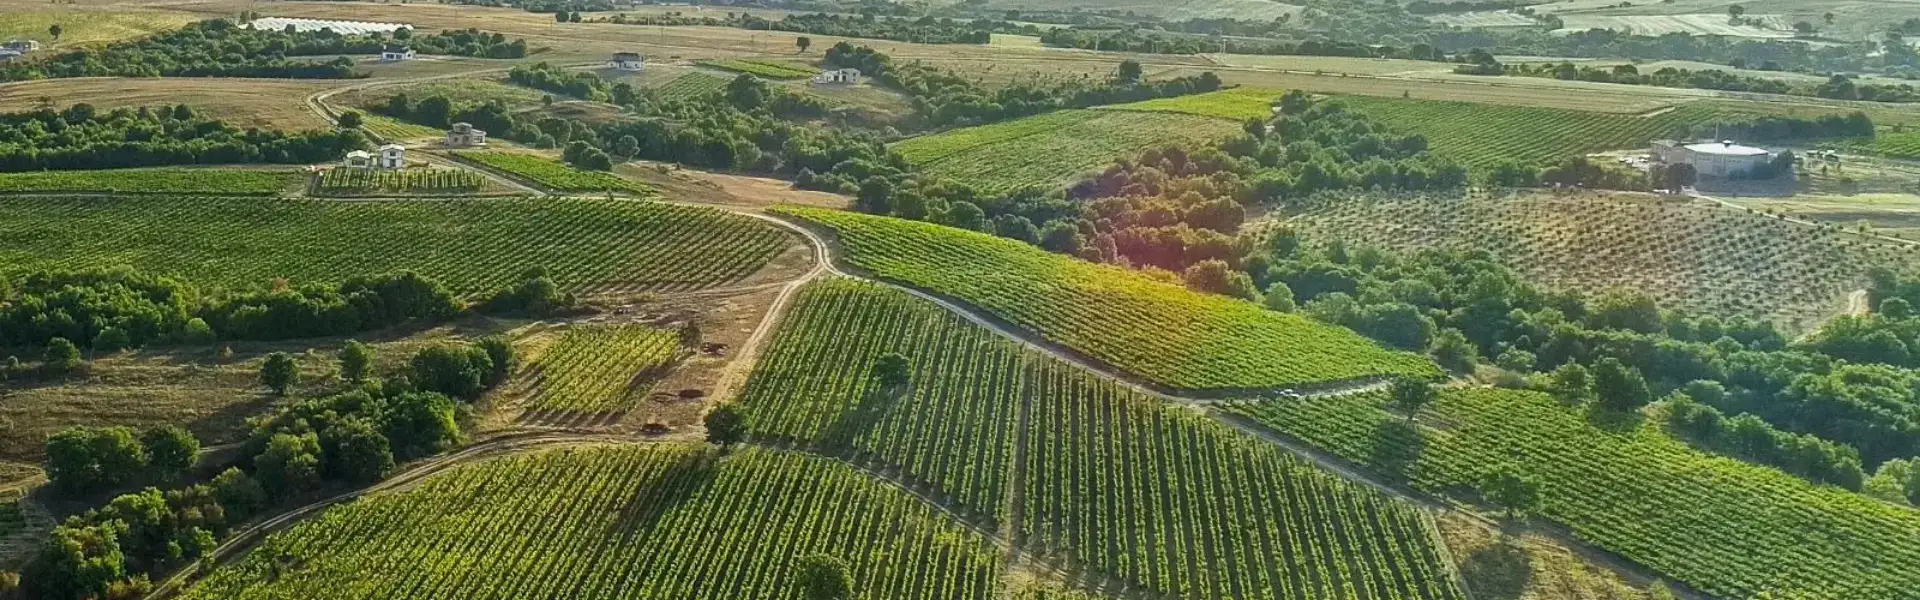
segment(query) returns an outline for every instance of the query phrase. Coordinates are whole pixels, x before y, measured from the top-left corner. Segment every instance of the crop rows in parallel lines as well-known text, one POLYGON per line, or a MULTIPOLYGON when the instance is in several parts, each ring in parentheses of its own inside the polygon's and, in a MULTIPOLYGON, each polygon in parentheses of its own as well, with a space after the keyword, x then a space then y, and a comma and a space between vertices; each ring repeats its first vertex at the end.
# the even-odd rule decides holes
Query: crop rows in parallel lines
POLYGON ((1149 147, 1168 145, 1179 146, 1208 145, 1238 130, 1238 125, 1228 120, 1182 114, 1123 111, 1086 111, 1095 117, 1073 121, 1055 129, 971 149, 925 165, 928 172, 969 182, 987 190, 1006 190, 1032 185, 1060 185, 1118 159, 1132 156, 1149 147))
POLYGON ((534 406, 544 409, 578 412, 623 412, 630 408, 639 395, 634 386, 642 379, 656 374, 675 357, 679 349, 679 338, 675 333, 640 325, 585 326, 568 329, 541 360, 541 393, 534 406))
POLYGON ((456 169, 417 169, 398 171, 378 169, 336 168, 324 171, 320 176, 318 187, 322 192, 345 193, 358 193, 382 191, 395 192, 449 192, 478 190, 484 183, 484 177, 474 172, 456 169))
POLYGON ((748 450, 723 459, 693 446, 618 446, 548 451, 505 458, 439 475, 410 491, 387 493, 327 511, 321 517, 274 536, 240 562, 222 568, 185 593, 185 598, 294 597, 314 600, 392 598, 632 599, 637 598, 791 598, 798 557, 821 551, 847 560, 860 587, 877 598, 991 598, 997 594, 998 557, 985 541, 908 495, 831 461, 799 455, 748 450))
POLYGON ((1920 593, 1920 514, 1831 488, 1818 487, 1771 469, 1706 456, 1654 431, 1642 431, 1632 436, 1612 436, 1586 428, 1583 421, 1543 397, 1484 394, 1469 398, 1450 394, 1444 406, 1466 425, 1436 443, 1450 459, 1443 474, 1455 482, 1477 475, 1484 461, 1512 446, 1555 461, 1545 480, 1545 512, 1588 539, 1715 595, 1746 598, 1768 589, 1798 590, 1830 598, 1913 598, 1920 593), (1584 435, 1568 435, 1567 429, 1587 430, 1584 435))
POLYGON ((824 279, 805 287, 760 365, 756 366, 742 396, 755 435, 811 442, 831 450, 851 450, 901 468, 913 478, 933 484, 968 509, 998 519, 1010 452, 1011 436, 1021 383, 1020 355, 1011 344, 944 311, 892 289, 856 280, 824 279), (870 377, 874 362, 887 351, 907 355, 915 369, 909 389, 896 398, 882 395, 870 377))
POLYGON ((292 172, 237 169, 206 169, 161 168, 157 169, 114 169, 108 170, 24 172, 0 174, 0 192, 110 192, 133 193, 199 193, 245 195, 269 195, 277 193, 288 187, 298 176, 292 172))
MULTIPOLYGON (((1683 133, 1685 123, 1666 114, 1650 117, 1531 107, 1496 106, 1454 102, 1352 97, 1342 101, 1402 132, 1427 135, 1434 152, 1456 158, 1469 166, 1485 167, 1506 158, 1525 164, 1539 164, 1597 151, 1640 147, 1654 139, 1683 133)), ((1684 116, 1697 116, 1693 111, 1684 116)))
POLYGON ((662 99, 679 100, 691 99, 720 90, 728 83, 728 79, 698 72, 691 72, 679 76, 657 89, 657 93, 662 99))
POLYGON ((913 163, 925 166, 950 156, 1028 136, 1042 134, 1099 117, 1100 113, 1088 110, 1066 109, 999 123, 964 128, 905 140, 892 144, 892 148, 913 163))
POLYGON ((1180 598, 1280 598, 1459 599, 1460 594, 1431 546, 1426 521, 1417 509, 1313 469, 1272 446, 1256 443, 1204 418, 1167 407, 1058 363, 1036 365, 1034 407, 1030 430, 1023 528, 1027 540, 1149 588, 1180 598))
POLYGON ((645 186, 607 172, 581 170, 560 162, 537 156, 505 152, 483 151, 458 152, 460 157, 533 181, 543 186, 557 190, 571 192, 619 191, 642 193, 649 191, 645 186))
POLYGON ((1893 134, 1881 133, 1871 141, 1855 143, 1854 147, 1884 155, 1899 158, 1920 158, 1920 133, 1897 133, 1893 134))
POLYGON ((649 202, 572 199, 341 203, 293 200, 258 201, 209 198, 170 198, 165 201, 106 198, 23 198, 0 201, 0 232, 21 245, 0 252, 15 269, 131 266, 156 274, 178 275, 203 284, 256 286, 280 276, 304 284, 336 281, 351 276, 410 269, 441 280, 460 292, 488 291, 508 284, 528 267, 547 267, 561 284, 575 290, 696 287, 736 280, 755 271, 793 241, 790 235, 766 224, 714 210, 649 202))

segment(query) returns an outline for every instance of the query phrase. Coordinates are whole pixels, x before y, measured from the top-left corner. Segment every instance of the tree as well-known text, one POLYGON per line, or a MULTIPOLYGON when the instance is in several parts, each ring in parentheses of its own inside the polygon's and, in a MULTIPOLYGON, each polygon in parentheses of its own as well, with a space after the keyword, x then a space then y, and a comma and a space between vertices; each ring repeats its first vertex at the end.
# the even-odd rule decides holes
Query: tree
POLYGON ((735 402, 718 405, 704 417, 704 424, 707 430, 707 442, 721 446, 724 449, 743 440, 747 431, 744 413, 735 402))
POLYGON ((49 26, 47 31, 55 41, 58 41, 62 35, 64 30, 62 26, 56 23, 49 26))
POLYGON ((1195 263, 1187 268, 1182 275, 1185 286, 1196 291, 1228 296, 1256 302, 1260 301, 1260 294, 1249 276, 1244 272, 1233 268, 1225 262, 1217 259, 1209 259, 1195 263))
POLYGON ((309 432, 298 436, 285 433, 276 434, 269 440, 266 450, 255 458, 256 473, 262 486, 272 494, 281 496, 298 494, 315 488, 318 484, 322 465, 319 441, 315 433, 309 432))
POLYGON ((890 352, 879 357, 872 368, 872 376, 884 389, 895 389, 909 384, 911 376, 911 364, 908 358, 900 353, 890 352))
POLYGON ((557 23, 565 23, 569 22, 569 13, 566 11, 555 11, 554 18, 557 23))
POLYGON ((1121 61, 1116 73, 1116 82, 1125 85, 1137 84, 1141 82, 1143 78, 1143 70, 1140 63, 1131 59, 1121 61))
POLYGON ((1651 401, 1651 393, 1648 384, 1638 369, 1624 365, 1618 358, 1606 357, 1596 362, 1593 369, 1594 389, 1598 401, 1602 407, 1612 411, 1624 413, 1638 410, 1651 401))
POLYGON ((1476 363, 1476 352, 1472 344, 1459 329, 1448 328, 1440 331, 1435 337, 1429 351, 1434 358, 1442 367, 1458 373, 1471 373, 1476 363))
POLYGON ((187 321, 179 335, 179 339, 183 343, 193 345, 207 345, 217 341, 217 337, 209 325, 203 318, 196 317, 187 321))
POLYGON ((348 340, 339 353, 339 357, 341 377, 350 382, 359 382, 364 380, 368 373, 374 357, 373 350, 368 346, 356 340, 348 340))
POLYGON ((110 326, 101 329, 92 341, 91 346, 95 352, 113 353, 133 347, 133 341, 125 329, 110 326))
POLYGON ((325 428, 319 438, 324 459, 323 471, 330 476, 358 484, 370 483, 383 478, 393 470, 395 463, 389 440, 366 418, 351 418, 325 428))
POLYGON ((874 176, 861 182, 856 199, 856 207, 859 211, 870 214, 883 215, 890 214, 892 210, 891 199, 894 189, 893 184, 885 178, 874 176))
POLYGON ((1437 398, 1437 392, 1429 382, 1420 379, 1409 377, 1401 377, 1395 379, 1391 384, 1389 396, 1393 405, 1406 412, 1409 421, 1414 420, 1421 409, 1437 398))
POLYGON ((800 566, 799 584, 804 600, 849 600, 853 598, 852 581, 846 561, 824 554, 814 554, 802 558, 800 566))
POLYGON ((476 342, 476 346, 484 352, 491 364, 485 380, 486 385, 490 387, 505 381, 511 374, 516 364, 516 354, 513 346, 505 337, 497 335, 482 337, 476 342))
POLYGON ((1793 24, 1793 27, 1797 35, 1804 36, 1809 36, 1816 32, 1815 26, 1811 23, 1803 20, 1793 24))
POLYGON ((389 395, 386 410, 382 420, 382 432, 389 442, 390 449, 398 459, 403 460, 436 454, 460 440, 460 431, 455 419, 455 406, 453 400, 442 394, 426 392, 406 392, 389 395))
POLYGON ((141 442, 148 454, 147 464, 163 478, 173 479, 187 472, 196 463, 201 445, 199 441, 191 432, 180 426, 168 424, 147 429, 142 433, 141 442))
POLYGON ((1661 171, 1661 178, 1656 182, 1664 189, 1677 194, 1687 188, 1695 185, 1698 181, 1698 172, 1696 167, 1689 163, 1678 163, 1667 167, 1661 171))
POLYGON ((69 493, 83 493, 123 483, 145 466, 148 459, 146 451, 131 428, 123 427, 88 428, 75 426, 50 435, 45 446, 47 476, 54 485, 69 493))
POLYGON ((1266 308, 1279 312, 1293 312, 1296 308, 1296 302, 1293 291, 1283 281, 1273 281, 1268 287, 1263 299, 1263 303, 1266 308))
POLYGON ((626 159, 630 159, 639 154, 641 150, 640 144, 637 138, 631 135, 624 135, 616 140, 614 147, 614 153, 626 159))
POLYGON ((1541 505, 1540 484, 1536 478, 1523 474, 1515 467, 1508 465, 1486 475, 1481 482, 1480 490, 1484 498, 1490 503, 1504 510, 1509 519, 1526 515, 1538 510, 1541 505))
POLYGON ((298 366, 293 357, 284 352, 276 352, 269 355, 263 364, 260 375, 260 381, 277 395, 284 396, 298 380, 298 366))
POLYGON ((1735 4, 1728 7, 1727 11, 1731 19, 1738 20, 1742 18, 1746 12, 1745 6, 1735 4))
POLYGON ((471 346, 436 345, 420 350, 410 361, 412 380, 422 391, 433 392, 456 398, 475 399, 484 391, 494 369, 487 351, 471 346))
POLYGON ((811 37, 806 36, 800 36, 795 39, 795 43, 799 53, 804 53, 808 51, 812 43, 811 37))
POLYGON ((65 338, 56 337, 49 340, 45 349, 43 356, 44 363, 47 368, 56 372, 70 372, 78 368, 82 363, 80 351, 75 344, 65 338))
POLYGON ((1593 395, 1593 386, 1590 372, 1580 364, 1569 362, 1553 371, 1547 391, 1563 401, 1579 403, 1587 401, 1593 395))

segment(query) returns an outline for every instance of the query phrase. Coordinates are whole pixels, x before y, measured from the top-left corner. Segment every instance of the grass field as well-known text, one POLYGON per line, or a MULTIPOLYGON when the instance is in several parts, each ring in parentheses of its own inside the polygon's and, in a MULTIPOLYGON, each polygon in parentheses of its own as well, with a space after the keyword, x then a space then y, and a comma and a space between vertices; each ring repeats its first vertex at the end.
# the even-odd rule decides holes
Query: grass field
POLYGON ((583 170, 558 161, 530 154, 496 151, 464 151, 453 154, 457 157, 531 181, 546 188, 562 192, 620 192, 639 195, 650 195, 651 191, 646 186, 608 172, 583 170))
POLYGON ((351 202, 165 197, 119 198, 33 197, 0 200, 0 238, 17 241, 0 250, 0 263, 9 273, 34 269, 130 266, 150 273, 177 275, 202 284, 236 287, 260 286, 280 277, 300 284, 336 281, 352 276, 408 269, 440 280, 459 292, 484 292, 507 286, 528 268, 545 267, 563 287, 586 293, 652 289, 690 289, 730 282, 749 275, 794 241, 791 235, 756 220, 707 209, 628 200, 528 199, 351 202))
POLYGON ((1659 36, 1673 33, 1766 39, 1790 39, 1796 36, 1791 23, 1775 16, 1750 13, 1746 18, 1762 20, 1771 26, 1763 28, 1745 24, 1737 25, 1730 23, 1726 11, 1717 13, 1662 15, 1597 15, 1575 14, 1560 15, 1567 30, 1584 31, 1591 29, 1609 29, 1628 32, 1641 36, 1659 36))
POLYGON ((1496 259, 1547 286, 1593 293, 1620 286, 1654 296, 1663 306, 1716 314, 1746 314, 1807 328, 1840 310, 1846 293, 1863 287, 1865 272, 1873 265, 1897 266, 1911 261, 1906 250, 1754 214, 1697 203, 1663 203, 1650 196, 1583 194, 1568 196, 1526 193, 1504 197, 1375 199, 1360 197, 1331 202, 1293 217, 1291 222, 1312 234, 1400 251, 1434 247, 1486 251, 1496 259))
POLYGON ((1211 117, 1239 121, 1257 118, 1266 119, 1273 117, 1272 104, 1281 95, 1280 91, 1255 88, 1237 88, 1211 93, 1157 99, 1102 108, 1113 110, 1171 113, 1211 117))
POLYGON ((1568 526, 1579 537, 1716 597, 1755 597, 1765 590, 1785 597, 1826 599, 1907 598, 1920 584, 1920 514, 1835 488, 1817 486, 1773 469, 1698 452, 1652 425, 1636 424, 1623 431, 1597 428, 1584 414, 1540 393, 1492 390, 1454 390, 1443 393, 1422 420, 1432 427, 1410 429, 1403 417, 1386 410, 1384 392, 1300 402, 1281 400, 1236 406, 1234 410, 1349 459, 1389 473, 1401 473, 1421 489, 1450 494, 1474 488, 1486 474, 1508 464, 1541 480, 1543 516, 1568 526))
POLYGON ((9 7, 0 7, 0 40, 27 39, 39 41, 44 51, 87 45, 101 44, 146 36, 177 28, 198 19, 192 14, 170 10, 155 10, 127 7, 63 6, 56 4, 22 2, 9 7), (49 34, 49 27, 56 24, 62 26, 62 35, 56 40, 49 34))
POLYGON ((104 192, 134 194, 199 194, 261 196, 280 194, 297 188, 305 176, 298 172, 285 170, 196 168, 145 168, 100 170, 0 173, 0 193, 41 193, 104 192))
POLYGON ((331 99, 337 104, 355 106, 367 111, 385 105, 390 98, 403 94, 415 101, 434 96, 444 96, 458 105, 498 102, 510 109, 523 108, 540 105, 545 92, 517 86, 495 79, 473 78, 456 79, 445 79, 405 85, 393 85, 346 92, 331 99))
POLYGON ((832 228, 846 249, 845 259, 875 275, 955 298, 1058 344, 1145 379, 1168 387, 1195 390, 1266 388, 1343 381, 1401 373, 1434 374, 1437 370, 1421 356, 1385 350, 1349 331, 1285 313, 1272 312, 1248 302, 1195 292, 1122 268, 1098 265, 1050 253, 1018 241, 926 223, 819 209, 784 207, 775 210, 832 228))
POLYGON ((238 563, 216 570, 181 596, 188 600, 249 597, 454 599, 500 594, 517 598, 623 599, 648 597, 695 598, 797 598, 797 570, 801 557, 822 552, 845 560, 862 597, 989 600, 1002 592, 999 555, 987 541, 911 495, 836 462, 797 454, 747 449, 722 457, 704 445, 594 445, 511 456, 437 475, 417 487, 357 501, 273 536, 238 563))
POLYGON ((1223 119, 1166 112, 1144 112, 1128 110, 1063 110, 1020 119, 948 131, 895 143, 892 147, 928 173, 968 183, 986 191, 1005 192, 1029 186, 1045 188, 1062 187, 1088 172, 1151 147, 1163 145, 1197 145, 1213 143, 1240 129, 1239 123, 1223 119))
POLYGON ((534 409, 569 412, 603 413, 623 412, 641 398, 648 384, 673 362, 681 347, 676 332, 629 324, 604 326, 588 325, 570 327, 539 358, 539 395, 533 405, 534 409))
POLYGON ((764 59, 721 59, 698 62, 702 65, 733 72, 753 75, 767 79, 790 80, 807 78, 817 73, 817 69, 788 62, 764 59))
POLYGON ((1420 510, 1311 467, 1276 447, 1250 438, 1184 408, 1170 407, 994 335, 928 302, 891 288, 847 280, 822 280, 806 287, 742 397, 754 436, 801 443, 896 471, 1016 536, 1025 553, 1108 574, 1157 597, 1256 600, 1337 597, 1377 599, 1457 599, 1463 597, 1436 552, 1432 528, 1420 510), (871 365, 889 351, 907 356, 913 373, 905 390, 881 390, 870 376, 871 365))

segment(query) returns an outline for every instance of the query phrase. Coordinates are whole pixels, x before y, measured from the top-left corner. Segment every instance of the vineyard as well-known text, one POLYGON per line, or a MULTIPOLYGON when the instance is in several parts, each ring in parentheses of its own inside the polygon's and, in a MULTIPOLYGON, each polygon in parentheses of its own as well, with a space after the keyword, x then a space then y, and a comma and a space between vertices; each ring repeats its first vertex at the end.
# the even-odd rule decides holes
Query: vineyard
POLYGON ((653 90, 660 98, 670 100, 690 100, 722 90, 728 82, 728 79, 704 73, 691 72, 679 76, 653 90))
POLYGON ((1416 486, 1438 494, 1474 488, 1490 471, 1509 465, 1541 481, 1542 515, 1569 527, 1579 537, 1716 597, 1749 598, 1769 591, 1782 597, 1818 599, 1913 598, 1920 585, 1920 514, 1831 487, 1817 486, 1773 469, 1700 453, 1648 423, 1623 433, 1595 428, 1582 413, 1538 393, 1494 390, 1448 390, 1421 418, 1424 423, 1444 423, 1441 429, 1416 428, 1385 408, 1385 393, 1296 401, 1280 400, 1238 404, 1230 409, 1346 458, 1386 472, 1403 474, 1416 486))
POLYGON ((805 441, 832 451, 849 451, 900 467, 913 479, 929 482, 970 510, 998 520, 1011 457, 1014 414, 1023 386, 1023 361, 1013 344, 938 307, 891 288, 846 279, 828 279, 806 286, 749 380, 740 400, 749 412, 749 427, 759 437, 805 441), (887 393, 869 375, 878 358, 889 351, 907 356, 915 368, 909 391, 887 393))
POLYGON ((1860 288, 1869 267, 1910 263, 1906 251, 1842 234, 1705 204, 1662 202, 1646 196, 1526 193, 1499 197, 1437 198, 1393 198, 1357 197, 1326 202, 1292 218, 1293 223, 1311 234, 1400 251, 1428 248, 1480 250, 1542 284, 1563 289, 1589 291, 1625 286, 1652 296, 1664 306, 1717 314, 1747 314, 1810 327, 1839 309, 1847 292, 1860 288))
POLYGON ((716 210, 644 201, 552 198, 443 201, 344 202, 289 199, 267 200, 199 197, 127 198, 36 197, 0 199, 0 238, 16 241, 0 249, 0 268, 9 271, 127 266, 155 274, 177 275, 202 284, 248 289, 282 277, 301 284, 337 281, 348 277, 408 269, 440 280, 458 292, 489 292, 513 283, 529 268, 546 267, 561 286, 581 293, 700 288, 734 281, 750 275, 796 239, 773 225, 716 210))
POLYGON ((1890 133, 1882 132, 1870 140, 1852 143, 1846 146, 1851 149, 1894 158, 1907 159, 1920 159, 1920 132, 1912 132, 1890 133))
POLYGON ((1435 545, 1431 524, 1418 509, 1315 469, 1280 450, 1182 408, 1160 406, 1155 400, 1003 339, 906 293, 868 283, 829 279, 808 285, 741 396, 755 437, 809 441, 832 451, 835 438, 846 438, 856 459, 883 463, 933 485, 966 507, 1012 527, 1025 550, 1078 563, 1168 597, 1195 599, 1463 599, 1435 545), (906 391, 877 390, 870 373, 878 357, 892 351, 908 356, 913 374, 906 391), (1006 507, 998 505, 1004 485, 1019 488, 1006 507))
POLYGON ((420 139, 438 138, 444 135, 443 131, 429 127, 406 122, 382 115, 370 113, 362 113, 362 129, 386 141, 398 141, 420 139))
POLYGON ((471 194, 484 188, 488 180, 481 174, 461 169, 410 169, 400 170, 345 168, 334 168, 322 172, 314 177, 311 193, 315 195, 342 196, 389 194, 424 195, 455 194, 471 194))
POLYGON ((577 326, 567 329, 539 361, 540 393, 534 405, 536 409, 590 413, 624 413, 645 391, 643 386, 671 365, 680 348, 680 340, 675 332, 638 325, 615 325, 611 326, 577 326))
POLYGON ((1240 123, 1224 119, 1171 112, 1087 109, 1058 111, 992 124, 958 129, 897 142, 890 147, 930 174, 966 182, 984 191, 1005 192, 1029 186, 1062 187, 1088 172, 1157 145, 1194 146, 1212 144, 1240 130, 1240 123))
POLYGON ((238 562, 217 569, 182 595, 186 600, 253 598, 410 598, 418 600, 489 598, 602 600, 652 598, 701 599, 800 599, 797 572, 802 557, 823 553, 846 561, 855 590, 864 598, 991 599, 1002 594, 999 557, 990 543, 916 498, 836 462, 797 454, 747 449, 722 457, 701 446, 593 445, 505 457, 439 474, 408 490, 381 494, 328 510, 319 517, 272 536, 238 562))
POLYGON ((251 196, 270 196, 297 188, 301 175, 292 171, 233 169, 144 168, 128 169, 0 173, 0 193, 94 193, 197 194, 251 196))
POLYGON ((6 538, 26 528, 27 522, 25 513, 20 506, 18 497, 9 497, 5 494, 0 494, 0 539, 6 538))
POLYGON ((1487 168, 1505 159, 1532 166, 1602 151, 1647 147, 1654 139, 1682 136, 1694 125, 1728 116, 1723 110, 1704 105, 1686 104, 1648 116, 1533 107, 1503 106, 1451 101, 1415 100, 1366 96, 1342 96, 1340 102, 1400 132, 1424 135, 1429 141, 1433 152, 1474 168, 1487 168))
POLYGON ((1421 356, 1386 350, 1347 330, 1322 324, 1297 315, 1269 311, 1248 302, 1196 292, 1122 268, 1098 265, 1050 253, 1018 241, 920 222, 817 209, 784 206, 776 211, 828 226, 837 232, 850 262, 876 275, 960 300, 1072 350, 1166 387, 1194 390, 1251 389, 1346 381, 1400 373, 1435 374, 1438 370, 1421 356))
POLYGON ((769 79, 786 80, 807 78, 812 76, 818 71, 804 66, 774 60, 758 59, 718 59, 701 61, 697 64, 738 73, 750 74, 769 79))
POLYGON ((582 170, 554 160, 530 154, 494 151, 465 151, 453 153, 457 157, 531 181, 543 187, 562 192, 621 192, 639 195, 647 195, 652 192, 645 186, 607 172, 582 170))
POLYGON ((1100 107, 1109 110, 1173 113, 1212 117, 1242 122, 1251 119, 1270 119, 1273 115, 1273 103, 1282 94, 1275 90, 1256 88, 1235 88, 1215 92, 1155 99, 1132 103, 1100 107))

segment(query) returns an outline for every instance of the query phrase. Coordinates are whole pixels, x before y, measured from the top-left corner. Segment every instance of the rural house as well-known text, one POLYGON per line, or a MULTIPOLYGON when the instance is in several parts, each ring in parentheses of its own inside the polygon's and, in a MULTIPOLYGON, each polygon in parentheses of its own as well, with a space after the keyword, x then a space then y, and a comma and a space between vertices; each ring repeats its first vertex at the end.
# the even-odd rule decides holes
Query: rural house
POLYGON ((1761 148, 1739 145, 1730 140, 1689 144, 1665 140, 1653 142, 1653 153, 1659 161, 1669 165, 1680 164, 1692 164, 1700 177, 1729 178, 1765 169, 1773 157, 1771 152, 1761 148))
POLYGON ((848 85, 857 84, 861 74, 858 69, 850 68, 843 68, 823 71, 813 78, 812 82, 818 84, 844 84, 848 85))
POLYGON ((380 60, 384 62, 388 62, 410 60, 415 57, 415 52, 407 47, 388 47, 381 52, 380 60))
POLYGON ((347 153, 343 165, 348 168, 358 168, 363 169, 372 167, 374 163, 372 154, 362 150, 355 150, 347 153))
POLYGON ((486 131, 474 128, 470 123, 460 122, 453 124, 447 135, 446 142, 447 147, 483 147, 487 145, 486 131))
POLYGON ((405 165, 404 153, 406 148, 398 144, 389 143, 379 147, 378 167, 384 169, 403 169, 405 165))
POLYGON ((17 39, 10 40, 0 45, 0 49, 10 50, 20 54, 24 54, 39 50, 41 47, 39 42, 32 40, 26 40, 17 39))
POLYGON ((619 70, 630 71, 641 71, 644 66, 644 59, 640 54, 631 52, 620 52, 614 54, 611 60, 607 63, 607 67, 619 70))

